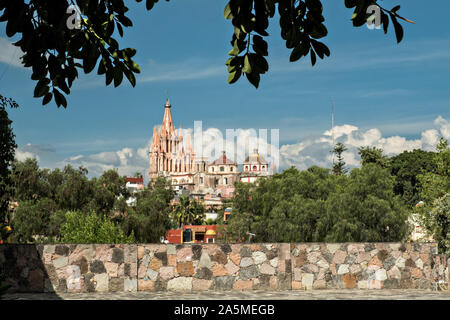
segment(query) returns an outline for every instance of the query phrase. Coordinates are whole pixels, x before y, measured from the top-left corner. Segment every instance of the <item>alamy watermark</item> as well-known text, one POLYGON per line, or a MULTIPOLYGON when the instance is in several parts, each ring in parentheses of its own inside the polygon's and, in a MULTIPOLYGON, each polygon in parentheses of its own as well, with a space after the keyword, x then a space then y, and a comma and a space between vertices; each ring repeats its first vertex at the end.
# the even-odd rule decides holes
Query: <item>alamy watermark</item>
POLYGON ((67 28, 71 30, 76 29, 81 29, 81 12, 80 8, 76 5, 71 5, 67 8, 66 13, 70 15, 66 20, 66 24, 67 28))
POLYGON ((279 129, 257 129, 252 128, 248 129, 225 129, 225 138, 220 130, 216 129, 209 129, 203 132, 202 121, 194 121, 193 144, 193 148, 196 156, 204 157, 215 160, 221 156, 224 150, 226 153, 226 157, 236 163, 243 163, 248 155, 252 154, 256 150, 270 165, 270 167, 279 168, 279 129), (270 142, 269 139, 269 131, 270 133, 270 142))
POLYGON ((375 5, 371 5, 367 7, 366 13, 371 15, 367 20, 367 28, 372 30, 375 29, 381 29, 381 10, 379 6, 375 5))

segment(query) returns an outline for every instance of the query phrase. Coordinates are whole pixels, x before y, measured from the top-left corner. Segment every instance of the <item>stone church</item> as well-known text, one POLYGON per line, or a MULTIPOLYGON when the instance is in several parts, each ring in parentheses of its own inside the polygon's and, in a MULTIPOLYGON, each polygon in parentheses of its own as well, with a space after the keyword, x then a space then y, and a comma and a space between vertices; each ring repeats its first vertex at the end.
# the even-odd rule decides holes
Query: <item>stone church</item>
POLYGON ((241 173, 238 168, 238 164, 227 158, 225 152, 217 159, 210 163, 207 158, 195 155, 191 142, 191 137, 188 133, 184 138, 180 127, 177 133, 174 127, 171 111, 171 105, 168 98, 164 108, 164 114, 161 126, 158 131, 156 124, 153 130, 153 138, 149 150, 149 176, 151 180, 160 176, 170 180, 174 189, 179 194, 189 195, 202 200, 210 204, 221 204, 221 198, 232 198, 235 181, 253 182, 260 176, 269 176, 268 163, 256 150, 248 156, 242 165, 245 170, 241 173))

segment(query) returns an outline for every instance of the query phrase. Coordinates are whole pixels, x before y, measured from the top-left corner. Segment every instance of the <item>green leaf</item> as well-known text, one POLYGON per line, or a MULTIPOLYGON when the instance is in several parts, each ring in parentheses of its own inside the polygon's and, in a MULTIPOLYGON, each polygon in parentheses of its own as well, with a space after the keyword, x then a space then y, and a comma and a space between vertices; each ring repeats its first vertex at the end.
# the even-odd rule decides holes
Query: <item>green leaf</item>
POLYGON ((316 55, 314 51, 313 50, 312 48, 310 51, 311 58, 310 56, 311 60, 312 67, 313 66, 314 66, 316 62, 316 55))
POLYGON ((229 84, 231 84, 237 81, 240 77, 242 73, 243 72, 239 69, 236 69, 236 70, 230 73, 229 72, 228 80, 227 80, 229 84))
POLYGON ((254 73, 245 74, 249 82, 256 88, 258 88, 260 80, 260 74, 254 72, 254 73))
POLYGON ((51 100, 53 96, 51 92, 48 92, 44 97, 42 103, 42 105, 44 105, 48 104, 51 100))
POLYGON ((133 72, 128 69, 125 68, 123 71, 125 75, 129 81, 132 86, 135 87, 136 83, 136 79, 133 73, 133 72))
POLYGON ((304 41, 303 40, 300 44, 295 47, 291 53, 290 58, 290 62, 294 62, 298 60, 303 56, 306 56, 308 53, 310 46, 308 42, 304 41))
POLYGON ((394 15, 390 13, 391 19, 393 23, 396 37, 397 41, 397 43, 400 43, 402 41, 404 33, 403 34, 403 29, 400 23, 399 23, 394 15))
POLYGON ((154 3, 157 1, 151 0, 146 0, 146 8, 148 11, 152 9, 154 5, 154 3))
POLYGON ((258 35, 254 35, 253 38, 253 48, 255 52, 261 55, 266 56, 268 55, 268 45, 267 43, 262 37, 258 35))
POLYGON ((61 105, 66 108, 67 106, 67 102, 65 97, 55 88, 53 88, 53 93, 55 100, 56 103, 59 108, 61 105))
POLYGON ((253 69, 259 73, 262 74, 268 71, 269 67, 269 66, 266 60, 263 56, 256 54, 254 54, 254 60, 253 58, 254 63, 253 65, 253 69))
POLYGON ((228 4, 226 5, 224 11, 224 15, 225 19, 229 20, 233 19, 233 17, 230 6, 230 3, 226 3, 228 4))
POLYGON ((122 81, 123 77, 123 72, 121 68, 117 66, 115 66, 113 70, 114 70, 114 87, 116 87, 120 85, 122 81))
POLYGON ((248 54, 247 53, 244 57, 244 67, 242 71, 245 73, 251 73, 252 71, 252 65, 251 56, 248 54))
POLYGON ((49 84, 49 79, 46 78, 39 81, 38 82, 35 88, 34 93, 34 97, 41 97, 48 93, 49 89, 48 82, 49 84))
POLYGON ((324 58, 324 55, 328 56, 330 55, 330 51, 328 47, 323 43, 315 40, 311 40, 311 43, 314 49, 318 56, 322 59, 324 58))

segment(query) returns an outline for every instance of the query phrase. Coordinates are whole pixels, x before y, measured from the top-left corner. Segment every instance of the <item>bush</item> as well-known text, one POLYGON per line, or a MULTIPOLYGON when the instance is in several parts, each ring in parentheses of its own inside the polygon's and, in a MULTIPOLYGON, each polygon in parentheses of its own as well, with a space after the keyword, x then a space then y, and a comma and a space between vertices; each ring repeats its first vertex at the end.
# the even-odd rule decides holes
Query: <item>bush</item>
POLYGON ((61 242, 64 243, 134 243, 135 241, 133 232, 128 238, 123 232, 120 227, 117 226, 105 216, 102 218, 92 211, 86 215, 77 211, 67 212, 65 217, 66 221, 61 228, 61 242))

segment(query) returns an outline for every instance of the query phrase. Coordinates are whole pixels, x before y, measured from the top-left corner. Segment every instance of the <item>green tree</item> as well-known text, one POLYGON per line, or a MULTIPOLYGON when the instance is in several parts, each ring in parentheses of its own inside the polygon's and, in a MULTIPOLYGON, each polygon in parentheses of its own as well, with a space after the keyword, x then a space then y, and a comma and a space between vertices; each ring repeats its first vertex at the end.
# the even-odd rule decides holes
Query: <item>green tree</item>
POLYGON ((369 146, 365 146, 367 147, 362 147, 358 148, 358 154, 360 155, 361 159, 361 165, 365 165, 369 163, 374 163, 382 167, 383 168, 387 168, 389 165, 388 161, 389 161, 388 157, 384 155, 383 154, 383 150, 375 147, 370 148, 369 146))
POLYGON ((320 216, 320 225, 324 229, 318 233, 326 236, 322 241, 335 242, 346 242, 350 241, 363 242, 378 242, 401 241, 406 236, 408 229, 407 222, 407 211, 401 200, 393 191, 394 179, 390 174, 388 169, 384 169, 373 162, 360 168, 353 169, 342 192, 337 192, 330 195, 326 202, 326 215, 320 216))
POLYGON ((205 212, 205 209, 203 205, 195 199, 190 200, 188 196, 181 196, 178 201, 178 203, 174 206, 174 210, 173 215, 174 213, 177 223, 178 227, 182 227, 184 225, 192 225, 190 224, 198 225, 202 224, 205 212))
MULTIPOLYGON (((46 198, 35 200, 29 200, 21 201, 15 210, 11 224, 13 231, 12 237, 13 241, 23 243, 32 243, 37 241, 41 241, 50 236, 49 227, 54 228, 51 222, 51 217, 56 211, 56 204, 53 200, 46 198)), ((51 235, 55 235, 54 231, 51 235)))
POLYGON ((349 175, 334 175, 326 168, 312 167, 301 172, 292 167, 280 174, 274 175, 272 179, 263 180, 256 185, 252 184, 237 183, 232 206, 233 210, 225 229, 227 240, 247 241, 249 233, 255 234, 254 241, 263 242, 270 242, 377 241, 401 241, 409 229, 406 223, 407 212, 401 200, 393 191, 394 180, 389 171, 374 163, 368 163, 360 169, 353 169, 349 175))
POLYGON ((405 151, 389 159, 389 166, 392 174, 395 178, 394 193, 400 195, 406 204, 413 206, 421 200, 420 193, 422 188, 422 184, 418 176, 429 173, 434 175, 437 171, 437 167, 434 160, 435 153, 425 151, 418 149, 411 151, 405 151))
POLYGON ((64 243, 133 243, 135 242, 133 234, 126 236, 123 232, 120 227, 116 225, 105 216, 102 218, 94 212, 91 212, 87 214, 81 212, 73 211, 71 212, 67 212, 66 217, 66 221, 61 229, 61 242, 64 243))
MULTIPOLYGON (((140 68, 132 59, 136 52, 133 48, 120 49, 117 36, 124 37, 124 28, 133 26, 133 22, 126 15, 128 9, 122 0, 101 0, 97 1, 79 0, 29 0, 0 0, 1 21, 6 23, 6 36, 12 37, 19 33, 20 40, 14 43, 24 52, 23 61, 24 66, 32 68, 31 80, 37 81, 33 96, 42 98, 42 103, 46 104, 54 98, 57 106, 67 106, 66 99, 62 93, 69 95, 73 83, 78 76, 78 69, 88 74, 98 65, 97 73, 105 76, 106 85, 113 83, 115 87, 120 86, 124 75, 134 87, 136 82, 134 73, 140 73, 140 68), (76 10, 68 11, 68 7, 73 4, 78 5, 81 14, 78 25, 76 10)), ((319 40, 327 36, 321 0, 301 0, 297 1, 281 0, 231 0, 225 5, 224 18, 230 20, 233 27, 231 43, 232 48, 228 53, 231 57, 226 62, 228 69, 228 83, 234 83, 244 74, 251 84, 258 88, 261 74, 268 72, 268 45, 264 37, 268 36, 269 23, 277 11, 281 30, 281 37, 285 42, 287 48, 291 50, 290 61, 294 62, 309 54, 313 66, 318 57, 322 59, 330 54, 329 48, 319 40)), ((359 1, 355 0, 344 0, 345 7, 353 10, 352 20, 353 26, 359 27, 375 19, 374 10, 379 8, 381 23, 386 34, 391 19, 398 43, 403 39, 403 29, 398 19, 411 22, 398 14, 400 6, 396 6, 389 10, 381 6, 378 0, 359 1)), ((158 0, 146 0, 146 9, 150 11, 158 0)))
POLYGON ((3 222, 7 217, 9 207, 9 203, 12 197, 12 184, 10 174, 10 168, 14 159, 15 149, 17 146, 15 142, 15 136, 11 128, 12 121, 8 118, 7 105, 15 109, 18 105, 14 100, 6 98, 0 94, 0 222, 3 222))
POLYGON ((422 186, 420 194, 422 200, 428 205, 433 203, 437 199, 450 192, 450 149, 447 140, 441 138, 436 148, 437 152, 434 156, 433 160, 436 167, 436 171, 427 172, 418 176, 418 178, 422 186))
POLYGON ((12 164, 12 168, 11 177, 14 188, 14 198, 18 201, 35 201, 42 198, 50 196, 50 189, 45 177, 48 172, 40 169, 36 158, 28 158, 23 161, 19 161, 15 160, 12 164))
POLYGON ((339 142, 333 147, 332 153, 334 153, 337 159, 337 162, 333 162, 333 168, 332 170, 335 175, 340 175, 344 174, 348 171, 345 167, 345 162, 342 154, 347 150, 347 149, 343 143, 339 142))
POLYGON ((137 202, 135 212, 127 215, 123 221, 123 228, 126 234, 133 232, 138 242, 145 243, 154 243, 160 241, 160 237, 165 236, 168 229, 172 226, 170 217, 169 217, 172 211, 171 201, 174 195, 174 192, 169 182, 162 178, 158 178, 157 180, 150 183, 148 189, 142 192, 136 193, 137 202))
POLYGON ((450 193, 448 193, 443 196, 435 200, 433 204, 432 209, 425 208, 425 210, 421 210, 422 215, 421 216, 422 220, 427 231, 433 238, 438 244, 439 252, 445 254, 450 254, 450 193))

